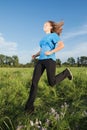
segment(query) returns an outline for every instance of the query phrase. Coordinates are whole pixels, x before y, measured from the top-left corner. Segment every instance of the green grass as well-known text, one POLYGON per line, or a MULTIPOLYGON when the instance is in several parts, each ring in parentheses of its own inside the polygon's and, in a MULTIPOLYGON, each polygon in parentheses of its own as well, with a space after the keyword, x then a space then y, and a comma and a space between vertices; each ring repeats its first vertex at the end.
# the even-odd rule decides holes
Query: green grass
MULTIPOLYGON (((50 87, 47 82, 46 73, 44 73, 39 82, 38 87, 37 97, 35 101, 35 111, 33 115, 28 115, 24 113, 24 108, 30 89, 32 76, 33 72, 33 68, 0 68, 0 129, 3 130, 16 130, 18 126, 19 128, 20 126, 20 130, 37 130, 41 129, 41 127, 45 130, 46 127, 47 129, 48 130, 86 130, 87 126, 87 68, 76 68, 72 67, 74 68, 70 68, 72 72, 74 77, 73 81, 68 81, 70 80, 66 79, 59 84, 54 86, 55 87, 50 87), (32 123, 33 121, 33 125, 32 127, 32 123)), ((61 67, 62 68, 57 68, 56 74, 57 73, 58 73, 65 69, 61 67)))

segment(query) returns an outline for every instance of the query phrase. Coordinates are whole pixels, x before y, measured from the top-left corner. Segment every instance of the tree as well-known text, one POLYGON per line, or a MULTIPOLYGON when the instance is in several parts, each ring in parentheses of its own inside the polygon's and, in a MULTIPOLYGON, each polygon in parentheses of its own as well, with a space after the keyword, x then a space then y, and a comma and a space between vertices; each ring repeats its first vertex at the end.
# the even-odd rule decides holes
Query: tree
POLYGON ((9 65, 13 65, 13 62, 12 57, 8 56, 5 56, 5 64, 11 66, 9 65))
POLYGON ((77 61, 77 66, 80 67, 80 58, 78 56, 77 61))
POLYGON ((0 66, 3 66, 5 61, 5 56, 1 54, 0 55, 0 66))
POLYGON ((68 65, 73 65, 71 66, 75 65, 75 59, 72 57, 71 57, 67 59, 67 62, 70 64, 68 65))
POLYGON ((56 59, 56 64, 59 66, 61 66, 61 60, 60 59, 56 59))
POLYGON ((80 58, 80 62, 81 66, 87 66, 87 57, 85 56, 81 56, 80 58))
POLYGON ((12 55, 13 65, 15 67, 19 66, 19 61, 18 56, 14 55, 13 57, 12 55))

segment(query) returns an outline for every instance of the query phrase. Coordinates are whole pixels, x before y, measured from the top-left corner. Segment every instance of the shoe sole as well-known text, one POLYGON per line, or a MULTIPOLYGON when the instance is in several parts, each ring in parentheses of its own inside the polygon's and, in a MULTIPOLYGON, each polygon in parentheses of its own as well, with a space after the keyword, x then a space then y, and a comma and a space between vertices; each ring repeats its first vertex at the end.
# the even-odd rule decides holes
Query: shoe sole
POLYGON ((73 76, 71 71, 68 67, 67 69, 69 72, 71 76, 71 79, 69 80, 73 80, 73 76))

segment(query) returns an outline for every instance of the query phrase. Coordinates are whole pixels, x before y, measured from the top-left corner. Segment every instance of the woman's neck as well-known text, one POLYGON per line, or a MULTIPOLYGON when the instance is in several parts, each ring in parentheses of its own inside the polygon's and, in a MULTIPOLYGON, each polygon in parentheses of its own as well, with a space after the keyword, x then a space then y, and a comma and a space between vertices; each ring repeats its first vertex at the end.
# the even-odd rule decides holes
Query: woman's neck
POLYGON ((47 34, 52 33, 50 31, 46 31, 48 32, 44 32, 47 34))

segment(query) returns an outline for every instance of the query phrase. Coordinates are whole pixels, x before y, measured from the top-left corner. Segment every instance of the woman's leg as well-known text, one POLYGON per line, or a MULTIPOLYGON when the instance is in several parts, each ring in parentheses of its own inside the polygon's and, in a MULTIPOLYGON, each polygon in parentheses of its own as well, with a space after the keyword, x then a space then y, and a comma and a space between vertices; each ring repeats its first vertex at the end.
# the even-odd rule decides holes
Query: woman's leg
POLYGON ((67 79, 72 80, 72 75, 69 69, 65 69, 64 71, 60 73, 55 76, 56 64, 56 62, 50 59, 45 63, 47 73, 47 77, 48 79, 49 85, 54 86, 54 85, 59 83, 66 78, 69 78, 67 79))
POLYGON ((56 83, 55 73, 56 71, 56 62, 50 59, 47 60, 46 59, 44 64, 45 64, 47 74, 48 82, 50 86, 54 86, 56 83))
POLYGON ((25 107, 25 110, 27 110, 31 109, 34 103, 37 92, 37 88, 38 82, 41 76, 44 71, 45 67, 41 64, 41 60, 40 62, 39 60, 35 67, 32 80, 32 84, 30 90, 30 94, 25 107))

